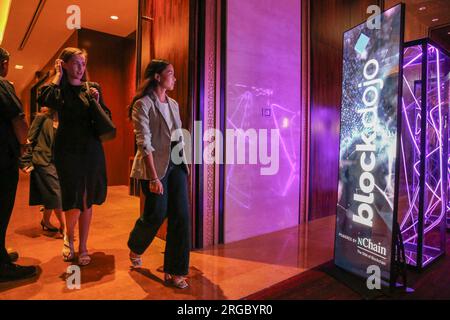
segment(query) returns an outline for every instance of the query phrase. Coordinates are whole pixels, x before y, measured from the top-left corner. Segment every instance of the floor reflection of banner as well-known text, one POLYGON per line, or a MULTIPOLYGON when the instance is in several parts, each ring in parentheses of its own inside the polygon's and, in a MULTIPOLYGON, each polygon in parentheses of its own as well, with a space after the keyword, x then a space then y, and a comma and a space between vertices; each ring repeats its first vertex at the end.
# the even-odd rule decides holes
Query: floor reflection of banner
POLYGON ((339 172, 339 192, 337 208, 335 250, 335 262, 337 266, 363 277, 368 277, 367 269, 371 266, 379 266, 384 284, 388 284, 391 276, 391 262, 393 225, 395 220, 394 208, 397 159, 397 137, 400 53, 403 39, 403 6, 399 5, 381 14, 380 29, 370 29, 366 22, 346 32, 344 36, 343 89, 341 113, 340 151, 339 172))

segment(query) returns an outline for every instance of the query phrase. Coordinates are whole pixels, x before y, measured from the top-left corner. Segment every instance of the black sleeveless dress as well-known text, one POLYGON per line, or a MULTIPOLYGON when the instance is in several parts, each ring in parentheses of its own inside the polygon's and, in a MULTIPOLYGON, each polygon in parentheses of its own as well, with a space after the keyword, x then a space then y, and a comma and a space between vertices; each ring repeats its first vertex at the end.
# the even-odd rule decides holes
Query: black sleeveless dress
MULTIPOLYGON (((55 139, 54 159, 61 186, 62 206, 64 211, 75 209, 83 210, 83 196, 86 192, 86 204, 89 209, 93 204, 100 205, 105 201, 107 193, 107 180, 104 150, 102 144, 93 127, 92 122, 91 110, 89 106, 88 94, 85 86, 74 86, 70 85, 60 86, 50 84, 42 88, 39 94, 38 101, 43 105, 58 111, 59 119, 59 127, 55 139)), ((110 110, 104 104, 99 85, 95 83, 89 83, 90 86, 98 89, 100 93, 100 104, 107 114, 111 116, 110 110)))

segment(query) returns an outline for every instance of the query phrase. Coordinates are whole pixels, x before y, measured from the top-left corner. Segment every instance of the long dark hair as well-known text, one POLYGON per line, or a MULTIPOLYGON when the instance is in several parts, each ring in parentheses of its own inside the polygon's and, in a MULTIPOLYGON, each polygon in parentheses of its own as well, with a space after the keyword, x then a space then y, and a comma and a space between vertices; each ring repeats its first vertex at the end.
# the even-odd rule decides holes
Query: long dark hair
POLYGON ((131 103, 128 107, 128 117, 131 121, 132 115, 132 110, 134 103, 138 100, 151 93, 158 85, 158 81, 155 76, 162 73, 171 63, 165 60, 159 59, 153 59, 147 66, 144 73, 144 79, 141 84, 137 90, 135 95, 131 103))
MULTIPOLYGON (((63 49, 60 54, 58 58, 62 60, 66 63, 74 56, 77 55, 82 55, 85 57, 86 63, 87 64, 88 55, 86 51, 87 50, 72 47, 68 47, 64 49, 63 49)), ((63 75, 61 81, 61 86, 65 86, 69 83, 66 71, 63 71, 63 75)), ((81 81, 86 82, 88 78, 87 73, 87 67, 81 79, 81 81)))

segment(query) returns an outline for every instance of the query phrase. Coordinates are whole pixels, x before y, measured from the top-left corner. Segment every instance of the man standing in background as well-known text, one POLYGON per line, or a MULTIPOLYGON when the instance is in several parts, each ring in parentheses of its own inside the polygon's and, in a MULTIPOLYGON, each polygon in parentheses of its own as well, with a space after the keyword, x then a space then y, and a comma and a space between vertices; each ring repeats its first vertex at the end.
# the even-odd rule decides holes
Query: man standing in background
POLYGON ((18 167, 19 159, 25 145, 28 132, 28 126, 25 119, 21 103, 15 93, 13 85, 4 78, 8 74, 10 54, 4 49, 0 47, 0 281, 5 281, 16 280, 30 277, 35 275, 37 270, 36 266, 21 266, 13 263, 6 249, 6 233, 8 225, 14 205, 19 175, 18 167))

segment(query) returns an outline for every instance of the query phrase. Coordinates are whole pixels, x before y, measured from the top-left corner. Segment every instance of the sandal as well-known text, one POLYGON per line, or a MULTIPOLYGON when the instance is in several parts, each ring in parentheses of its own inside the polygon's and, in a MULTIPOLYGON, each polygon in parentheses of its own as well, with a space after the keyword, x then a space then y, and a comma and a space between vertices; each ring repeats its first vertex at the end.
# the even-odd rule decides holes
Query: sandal
POLYGON ((186 277, 182 276, 173 276, 169 274, 165 274, 164 279, 164 280, 167 285, 171 285, 177 288, 182 289, 188 288, 189 286, 186 280, 186 277))
POLYGON ((42 219, 40 223, 40 224, 42 228, 43 231, 55 233, 59 231, 59 229, 51 225, 46 225, 42 219))
POLYGON ((78 265, 81 266, 85 266, 91 263, 91 258, 88 253, 89 252, 82 252, 84 253, 80 253, 78 259, 78 265))
POLYGON ((63 258, 64 261, 67 262, 71 261, 74 259, 75 255, 73 243, 70 243, 67 237, 65 235, 64 238, 64 243, 62 252, 63 258))
POLYGON ((63 227, 62 229, 61 227, 57 233, 56 232, 55 238, 58 239, 64 239, 65 235, 63 227))
POLYGON ((133 258, 132 253, 130 250, 129 258, 131 263, 131 268, 141 268, 143 263, 142 261, 142 257, 133 253, 135 255, 133 258))

